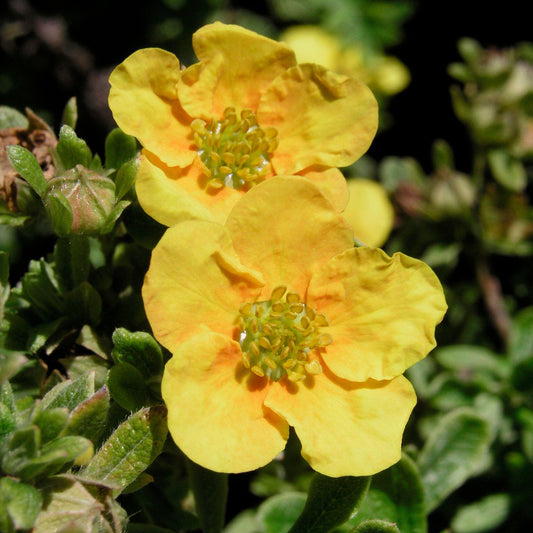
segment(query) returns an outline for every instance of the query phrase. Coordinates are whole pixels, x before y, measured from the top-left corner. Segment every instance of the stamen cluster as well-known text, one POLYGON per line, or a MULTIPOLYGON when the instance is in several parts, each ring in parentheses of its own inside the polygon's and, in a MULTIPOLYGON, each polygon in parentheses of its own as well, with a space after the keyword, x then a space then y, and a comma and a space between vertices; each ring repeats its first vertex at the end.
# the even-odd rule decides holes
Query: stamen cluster
POLYGON ((314 357, 315 349, 327 346, 333 341, 331 335, 320 332, 320 327, 329 326, 326 317, 305 304, 296 292, 287 292, 287 287, 279 286, 272 291, 270 300, 243 304, 239 311, 239 326, 241 331, 239 339, 241 347, 243 365, 259 377, 267 376, 276 381, 286 375, 289 380, 295 382, 305 379, 307 375, 317 375, 323 371, 318 358, 314 357))
POLYGON ((239 117, 234 107, 229 107, 224 110, 222 120, 212 120, 208 125, 203 119, 195 119, 191 124, 194 140, 206 173, 210 178, 208 186, 216 189, 228 186, 236 189, 250 187, 263 179, 270 173, 270 157, 278 145, 278 133, 276 128, 270 127, 262 129, 257 123, 255 113, 250 109, 243 109, 239 117))

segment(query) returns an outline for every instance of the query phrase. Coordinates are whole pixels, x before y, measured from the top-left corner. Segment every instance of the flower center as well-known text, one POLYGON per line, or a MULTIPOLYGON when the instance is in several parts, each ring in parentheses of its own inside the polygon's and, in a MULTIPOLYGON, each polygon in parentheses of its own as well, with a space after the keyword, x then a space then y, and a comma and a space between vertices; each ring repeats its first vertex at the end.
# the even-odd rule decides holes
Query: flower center
POLYGON ((258 125, 254 112, 249 109, 242 109, 239 119, 234 107, 227 107, 223 113, 223 119, 219 121, 214 119, 208 125, 204 120, 198 119, 193 120, 191 125, 198 154, 203 164, 206 175, 210 178, 207 186, 218 189, 227 186, 238 189, 252 186, 263 179, 270 171, 270 158, 278 144, 278 132, 274 127, 262 128, 258 125))
POLYGON ((322 373, 322 368, 314 350, 326 346, 332 342, 331 335, 320 332, 320 327, 329 326, 326 317, 303 303, 297 293, 287 291, 285 285, 273 289, 270 300, 243 304, 239 311, 239 325, 241 332, 239 337, 242 353, 242 361, 245 367, 260 377, 266 376, 276 381, 286 375, 290 381, 296 382, 305 379, 307 375, 316 375, 322 373))

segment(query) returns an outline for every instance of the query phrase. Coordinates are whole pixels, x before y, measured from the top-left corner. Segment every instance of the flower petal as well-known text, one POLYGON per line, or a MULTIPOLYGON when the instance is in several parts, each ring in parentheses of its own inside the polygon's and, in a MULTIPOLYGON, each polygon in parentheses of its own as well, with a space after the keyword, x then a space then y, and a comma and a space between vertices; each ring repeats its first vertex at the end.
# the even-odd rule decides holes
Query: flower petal
POLYGON ((206 179, 197 157, 190 166, 185 168, 175 167, 169 167, 159 160, 152 154, 144 150, 141 159, 135 186, 139 202, 144 210, 153 218, 163 225, 170 226, 182 221, 193 219, 213 221, 223 224, 233 206, 244 193, 235 189, 227 187, 214 191, 206 190, 206 179))
POLYGON ((116 122, 123 131, 136 137, 142 145, 154 153, 169 165, 187 166, 191 163, 196 153, 191 143, 192 138, 190 126, 190 119, 179 105, 176 86, 180 76, 179 60, 172 53, 156 48, 149 48, 136 51, 114 69, 109 79, 111 86, 109 97, 109 104, 116 122))
POLYGON ((238 26, 216 22, 199 29, 193 36, 193 46, 200 63, 200 67, 195 66, 187 74, 179 85, 180 100, 184 108, 191 116, 205 118, 222 116, 223 109, 232 106, 239 110, 246 108, 256 109, 261 96, 273 79, 288 68, 296 64, 294 53, 288 46, 238 26))
POLYGON ((183 341, 203 331, 211 330, 231 337, 235 328, 235 320, 242 302, 253 301, 259 292, 262 282, 260 273, 242 267, 235 255, 227 232, 223 225, 202 221, 186 221, 168 229, 152 252, 151 263, 145 278, 142 293, 147 316, 157 340, 173 353, 183 341))
POLYGON ((315 64, 303 64, 288 70, 276 78, 260 100, 257 114, 258 122, 262 127, 273 126, 279 131, 279 145, 272 157, 272 163, 277 174, 293 174, 313 165, 323 165, 333 167, 341 167, 351 164, 367 151, 376 132, 378 120, 377 104, 371 91, 362 83, 342 75, 335 74, 315 64))
POLYGON ((253 188, 244 195, 230 214, 226 223, 236 252, 243 264, 262 272, 265 280, 265 291, 269 292, 273 287, 280 285, 289 285, 290 290, 299 292, 303 296, 312 273, 317 266, 353 245, 353 234, 351 229, 340 215, 332 207, 330 203, 310 181, 302 177, 290 176, 271 178, 253 188))
POLYGON ((356 238, 367 246, 374 247, 380 247, 385 243, 394 225, 394 208, 388 197, 387 193, 380 183, 371 179, 357 178, 348 179, 349 200, 344 211, 343 215, 353 227, 356 238))
POLYGON ((362 247, 348 250, 331 260, 315 273, 308 289, 308 303, 327 317, 329 324, 328 332, 334 340, 324 351, 324 361, 337 376, 353 381, 365 381, 369 378, 379 380, 390 379, 403 373, 405 369, 425 357, 435 345, 434 331, 436 326, 442 319, 447 308, 442 288, 435 274, 425 263, 397 252, 390 258, 383 250, 362 247))
POLYGON ((268 381, 258 378, 245 369, 240 362, 240 346, 227 337, 212 333, 204 333, 191 338, 180 346, 165 366, 162 382, 162 395, 168 410, 168 426, 175 443, 190 459, 206 468, 219 472, 237 473, 252 470, 265 465, 284 449, 288 434, 288 424, 262 404, 268 390, 268 381))
POLYGON ((322 167, 317 165, 308 168, 299 174, 312 182, 320 189, 323 194, 331 203, 335 210, 342 212, 345 208, 349 199, 349 192, 346 180, 343 174, 338 168, 328 167, 322 167))
POLYGON ((389 381, 378 382, 373 381, 357 384, 336 378, 327 371, 296 385, 279 382, 268 391, 265 404, 294 427, 302 445, 302 455, 314 470, 331 477, 372 475, 392 465, 400 459, 402 435, 409 416, 416 402, 416 395, 409 381, 402 376, 389 381))

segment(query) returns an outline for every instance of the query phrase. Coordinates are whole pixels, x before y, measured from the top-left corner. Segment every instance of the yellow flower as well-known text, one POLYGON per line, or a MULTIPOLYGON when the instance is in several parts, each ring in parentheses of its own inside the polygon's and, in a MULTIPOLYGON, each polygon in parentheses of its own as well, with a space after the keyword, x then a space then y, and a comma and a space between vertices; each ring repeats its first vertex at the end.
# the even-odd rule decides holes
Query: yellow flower
POLYGON ((303 177, 275 177, 256 186, 240 199, 224 224, 190 219, 168 229, 154 250, 143 288, 144 305, 155 337, 174 354, 165 367, 161 391, 168 410, 168 426, 174 441, 191 460, 215 471, 237 473, 264 466, 283 450, 292 425, 302 444, 302 455, 314 469, 329 476, 373 474, 400 460, 402 432, 417 398, 410 383, 401 375, 405 369, 424 357, 435 346, 434 329, 447 309, 440 283, 427 264, 398 253, 391 258, 377 248, 353 248, 353 231, 316 187, 303 177))
POLYGON ((394 209, 384 189, 378 182, 363 178, 352 178, 347 181, 350 197, 343 214, 354 230, 355 237, 366 246, 381 247, 386 241, 392 229, 394 222, 394 209))
POLYGON ((275 175, 301 175, 317 183, 336 208, 341 211, 347 202, 347 191, 341 172, 336 168, 351 164, 367 150, 377 130, 377 104, 371 92, 363 83, 332 72, 316 64, 297 64, 293 51, 287 46, 237 26, 216 23, 202 27, 193 35, 193 46, 200 61, 183 70, 174 54, 155 48, 136 51, 114 70, 110 77, 111 88, 109 104, 116 122, 123 131, 138 138, 144 147, 136 185, 139 201, 147 213, 160 222, 169 226, 189 218, 214 220, 223 223, 232 207, 244 193, 254 185, 275 175))

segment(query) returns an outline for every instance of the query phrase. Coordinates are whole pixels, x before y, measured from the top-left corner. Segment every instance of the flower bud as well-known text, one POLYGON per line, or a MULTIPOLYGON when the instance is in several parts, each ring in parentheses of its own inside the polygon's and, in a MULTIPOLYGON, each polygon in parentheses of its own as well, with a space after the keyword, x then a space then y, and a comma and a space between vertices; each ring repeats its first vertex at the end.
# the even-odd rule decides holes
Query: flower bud
POLYGON ((60 176, 56 176, 48 181, 48 190, 43 201, 51 217, 54 228, 58 234, 94 234, 103 233, 116 203, 115 184, 111 179, 78 164, 75 168, 70 169, 60 176), (71 214, 71 222, 68 214, 69 210, 71 214))

